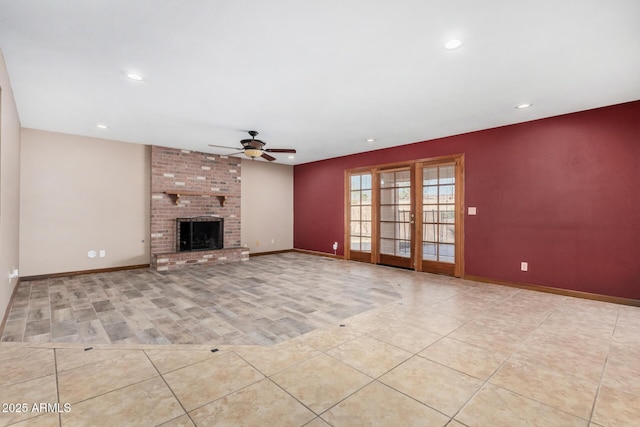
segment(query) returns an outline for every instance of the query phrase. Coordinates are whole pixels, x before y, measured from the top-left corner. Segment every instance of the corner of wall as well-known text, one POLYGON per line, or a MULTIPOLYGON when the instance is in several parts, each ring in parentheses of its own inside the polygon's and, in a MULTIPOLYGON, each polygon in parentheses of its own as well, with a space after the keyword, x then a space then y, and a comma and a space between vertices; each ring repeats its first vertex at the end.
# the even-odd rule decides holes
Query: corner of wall
POLYGON ((19 225, 20 203, 20 151, 21 129, 18 113, 3 55, 0 49, 0 319, 5 319, 11 296, 18 282, 17 278, 9 278, 9 274, 19 267, 19 225))

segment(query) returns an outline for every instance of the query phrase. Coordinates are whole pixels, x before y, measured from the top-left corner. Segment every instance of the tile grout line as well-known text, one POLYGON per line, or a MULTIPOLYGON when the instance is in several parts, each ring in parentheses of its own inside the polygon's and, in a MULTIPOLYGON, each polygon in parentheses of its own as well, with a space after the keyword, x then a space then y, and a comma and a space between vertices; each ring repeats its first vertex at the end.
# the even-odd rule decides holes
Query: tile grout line
POLYGON ((595 395, 593 401, 589 419, 589 423, 592 423, 593 417, 594 416, 597 403, 600 391, 606 370, 610 355, 612 343, 615 336, 615 332, 618 325, 620 314, 620 310, 618 307, 616 314, 616 319, 609 341, 607 353, 604 364, 603 365, 595 395))
MULTIPOLYGON (((269 380, 269 378, 265 376, 259 371, 262 374, 264 378, 258 380, 241 387, 238 389, 228 393, 215 399, 205 403, 192 409, 190 412, 192 412, 202 408, 212 403, 222 399, 240 391, 248 388, 260 382, 265 380, 269 380)), ((191 417, 189 412, 186 412, 186 408, 185 410, 186 413, 195 425, 196 424, 191 417)), ((182 407, 182 402, 174 395, 181 405, 182 407)), ((233 351, 229 351, 229 353, 223 353, 226 354, 231 354, 231 353, 235 354, 233 351)), ((237 353, 236 355, 244 361, 237 353)), ((257 369, 251 365, 253 369, 257 369)))
MULTIPOLYGON (((184 413, 195 426, 197 424, 193 420, 181 401, 176 395, 174 391, 170 386, 156 365, 147 353, 147 350, 140 350, 151 364, 157 372, 159 377, 161 378, 165 385, 170 391, 173 396, 179 404, 182 409, 183 409, 184 413)), ((182 415, 174 418, 170 420, 163 421, 160 425, 161 425, 174 419, 181 417, 182 415)))
MULTIPOLYGON (((259 372, 268 380, 277 387, 290 396, 299 403, 307 409, 317 417, 321 416, 318 414, 301 401, 294 396, 288 391, 274 381, 271 377, 279 373, 310 360, 320 355, 317 355, 309 358, 299 362, 286 368, 280 370, 276 372, 270 376, 268 376, 240 355, 233 351, 234 355, 235 354, 253 368, 259 372)), ((313 348, 317 351, 319 350, 313 348)), ((310 420, 309 422, 314 421, 310 420)))
MULTIPOLYGON (((376 377, 372 377, 358 369, 322 351, 323 354, 352 369, 372 379, 372 380, 325 410, 320 414, 318 416, 325 413, 347 399, 351 397, 361 390, 375 382, 391 389, 401 394, 418 403, 439 413, 450 419, 448 423, 452 421, 453 418, 439 410, 425 403, 420 401, 414 397, 407 394, 381 381, 380 378, 388 373, 404 364, 414 357, 421 357, 416 353, 414 353, 408 358, 399 363, 392 368, 388 370, 376 377)), ((331 348, 329 351, 339 347, 362 336, 367 334, 363 334, 338 346, 331 348)))
MULTIPOLYGON (((59 405, 63 405, 60 399, 59 385, 58 376, 58 363, 57 359, 58 357, 56 348, 53 348, 54 364, 55 379, 56 385, 56 390, 57 400, 59 405)), ((58 413, 58 425, 62 427, 62 415, 60 411, 58 413)))
MULTIPOLYGON (((552 314, 557 308, 554 308, 536 328, 528 334, 526 339, 523 340, 520 344, 493 372, 460 408, 456 412, 452 418, 453 421, 457 415, 474 399, 487 384, 489 384, 495 387, 503 389, 522 397, 536 402, 540 404, 560 411, 575 417, 575 415, 569 413, 562 409, 556 408, 552 406, 512 390, 490 383, 490 381, 507 363, 518 350, 524 346, 531 336, 552 314)), ((576 418, 583 419, 580 416, 576 418)))

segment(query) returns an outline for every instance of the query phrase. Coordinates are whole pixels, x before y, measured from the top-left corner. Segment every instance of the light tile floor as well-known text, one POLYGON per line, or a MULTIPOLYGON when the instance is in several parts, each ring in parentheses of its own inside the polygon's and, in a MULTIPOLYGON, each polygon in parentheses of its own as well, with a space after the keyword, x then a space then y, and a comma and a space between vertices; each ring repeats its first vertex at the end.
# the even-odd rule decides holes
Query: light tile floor
MULTIPOLYGON (((107 425, 176 426, 238 425, 245 426, 493 426, 637 426, 640 414, 640 308, 591 301, 343 261, 318 262, 325 275, 317 277, 319 293, 328 292, 325 283, 339 284, 356 276, 364 283, 376 283, 391 301, 370 303, 377 305, 288 339, 282 337, 274 345, 238 344, 181 344, 159 345, 141 343, 93 344, 54 342, 4 342, 0 344, 0 425, 67 426, 107 425)), ((297 254, 262 257, 267 264, 314 264, 315 257, 297 254)), ((316 287, 307 284, 307 301, 312 300, 316 287)), ((346 294, 339 301, 342 306, 353 307, 346 294)), ((242 265, 248 276, 255 258, 242 265)), ((197 276, 185 272, 185 281, 197 276)))

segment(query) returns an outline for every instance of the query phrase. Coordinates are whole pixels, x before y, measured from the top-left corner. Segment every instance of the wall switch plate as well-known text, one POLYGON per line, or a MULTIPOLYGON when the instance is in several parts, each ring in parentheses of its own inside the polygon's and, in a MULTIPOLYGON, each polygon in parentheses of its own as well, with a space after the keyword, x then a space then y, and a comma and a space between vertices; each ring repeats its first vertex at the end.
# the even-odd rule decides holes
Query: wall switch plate
POLYGON ((106 250, 100 250, 99 253, 99 257, 105 257, 106 255, 106 250))
POLYGON ((521 262, 521 271, 528 271, 528 262, 521 262))
POLYGON ((477 213, 477 208, 475 207, 468 207, 468 215, 476 215, 477 213))

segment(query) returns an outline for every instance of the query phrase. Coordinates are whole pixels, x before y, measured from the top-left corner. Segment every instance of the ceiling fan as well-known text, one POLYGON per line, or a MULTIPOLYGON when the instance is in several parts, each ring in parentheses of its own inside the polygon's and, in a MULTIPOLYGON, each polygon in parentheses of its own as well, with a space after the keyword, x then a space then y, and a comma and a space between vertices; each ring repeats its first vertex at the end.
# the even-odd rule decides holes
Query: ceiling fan
POLYGON ((258 135, 258 131, 248 131, 248 132, 252 139, 244 139, 240 141, 242 148, 215 145, 209 144, 209 146, 222 148, 243 150, 238 152, 229 154, 229 155, 240 154, 242 153, 253 159, 261 157, 269 161, 273 161, 277 159, 266 153, 296 153, 296 149, 265 149, 264 147, 267 143, 254 138, 258 135))

